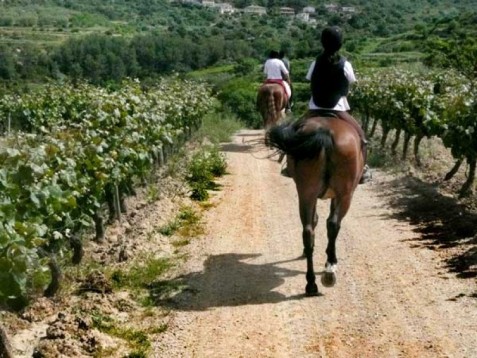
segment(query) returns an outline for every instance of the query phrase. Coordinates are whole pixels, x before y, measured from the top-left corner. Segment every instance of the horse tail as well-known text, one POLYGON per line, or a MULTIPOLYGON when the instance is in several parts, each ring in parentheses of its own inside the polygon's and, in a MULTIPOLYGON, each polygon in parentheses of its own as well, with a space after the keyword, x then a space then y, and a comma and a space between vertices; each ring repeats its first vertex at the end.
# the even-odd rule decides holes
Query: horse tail
POLYGON ((330 159, 334 144, 333 136, 328 128, 319 128, 310 132, 301 131, 296 125, 288 125, 284 124, 270 129, 266 134, 265 142, 268 146, 288 155, 292 157, 296 161, 307 159, 318 159, 322 164, 319 173, 320 179, 322 183, 321 189, 317 196, 319 198, 323 198, 328 189, 330 181, 331 173, 330 159))
POLYGON ((267 98, 267 106, 268 106, 266 122, 265 125, 270 124, 274 122, 274 118, 276 118, 276 110, 274 94, 272 88, 267 88, 267 93, 268 91, 267 98))
POLYGON ((295 160, 310 159, 318 157, 324 148, 326 156, 328 158, 334 146, 334 141, 330 131, 328 128, 317 128, 316 130, 309 132, 301 131, 301 126, 294 124, 284 124, 282 125, 276 126, 267 131, 265 140, 267 146, 274 148, 288 155, 292 156, 295 160))

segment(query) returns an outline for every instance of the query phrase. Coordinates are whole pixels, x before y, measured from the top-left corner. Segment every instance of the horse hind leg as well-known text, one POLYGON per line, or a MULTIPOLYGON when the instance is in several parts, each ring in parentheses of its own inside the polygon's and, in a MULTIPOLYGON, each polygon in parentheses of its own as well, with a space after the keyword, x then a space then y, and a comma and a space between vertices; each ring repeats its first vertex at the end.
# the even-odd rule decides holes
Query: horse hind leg
POLYGON ((305 200, 300 197, 300 216, 303 227, 302 235, 304 248, 304 255, 307 261, 307 271, 306 276, 307 284, 305 290, 307 296, 317 296, 319 293, 316 283, 316 278, 313 265, 313 257, 315 236, 314 232, 318 218, 316 214, 316 196, 312 196, 305 200))
POLYGON ((327 257, 327 261, 325 265, 325 270, 321 277, 321 283, 326 287, 333 287, 336 283, 336 273, 338 260, 336 254, 336 241, 341 225, 341 221, 348 211, 351 201, 351 197, 348 196, 342 200, 332 199, 330 207, 330 214, 327 220, 327 230, 328 242, 326 250, 327 257))

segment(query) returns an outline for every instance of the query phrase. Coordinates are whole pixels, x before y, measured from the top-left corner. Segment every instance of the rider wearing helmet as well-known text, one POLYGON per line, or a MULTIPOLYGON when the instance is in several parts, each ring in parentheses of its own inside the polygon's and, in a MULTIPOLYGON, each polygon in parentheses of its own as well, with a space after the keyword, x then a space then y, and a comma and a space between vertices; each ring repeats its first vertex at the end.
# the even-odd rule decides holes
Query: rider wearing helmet
POLYGON ((265 83, 277 83, 283 86, 288 100, 290 99, 291 95, 291 83, 289 75, 289 72, 284 63, 279 57, 279 52, 275 50, 272 50, 269 55, 269 57, 266 61, 263 67, 263 71, 266 76, 266 80, 265 83))
MULTIPOLYGON (((338 53, 342 45, 343 37, 341 29, 336 26, 324 28, 321 35, 321 42, 323 47, 323 51, 310 66, 307 74, 306 79, 311 81, 311 89, 312 95, 309 102, 309 110, 308 117, 325 113, 332 113, 352 126, 360 136, 364 161, 366 164, 367 153, 366 148, 367 142, 364 132, 359 124, 348 112, 350 107, 346 97, 348 93, 350 84, 356 81, 355 75, 351 63, 338 53)), ((365 166, 360 183, 366 182, 370 177, 367 164, 365 166)))

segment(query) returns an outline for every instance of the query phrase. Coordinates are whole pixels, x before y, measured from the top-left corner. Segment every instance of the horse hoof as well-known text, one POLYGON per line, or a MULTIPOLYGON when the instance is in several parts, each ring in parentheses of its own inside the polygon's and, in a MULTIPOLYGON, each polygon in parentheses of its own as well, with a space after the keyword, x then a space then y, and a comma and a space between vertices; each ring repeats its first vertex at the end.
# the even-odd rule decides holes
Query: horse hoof
POLYGON ((336 276, 334 272, 324 272, 321 277, 321 282, 324 287, 333 287, 336 283, 336 276))
POLYGON ((318 288, 316 284, 317 283, 312 283, 314 284, 307 284, 306 287, 306 295, 310 297, 313 296, 318 296, 319 292, 318 293, 318 288))

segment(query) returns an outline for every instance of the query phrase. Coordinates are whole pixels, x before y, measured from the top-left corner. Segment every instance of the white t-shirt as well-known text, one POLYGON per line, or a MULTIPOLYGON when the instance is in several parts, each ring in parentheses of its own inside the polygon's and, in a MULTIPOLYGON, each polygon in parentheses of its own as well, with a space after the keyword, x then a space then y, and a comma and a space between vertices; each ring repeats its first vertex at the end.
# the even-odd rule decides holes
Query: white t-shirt
POLYGON ((283 79, 282 74, 288 75, 289 73, 281 59, 269 59, 265 62, 263 71, 267 78, 268 79, 283 79))
MULTIPOLYGON (((349 111, 350 107, 348 102, 346 96, 342 96, 334 108, 325 108, 317 106, 314 102, 312 96, 309 102, 309 110, 324 109, 329 109, 339 111, 349 111)), ((347 61, 345 61, 343 70, 346 78, 347 78, 350 84, 356 82, 356 78, 351 63, 347 61)), ((313 61, 309 68, 306 78, 307 80, 311 81, 312 74, 315 66, 315 61, 313 61)))

